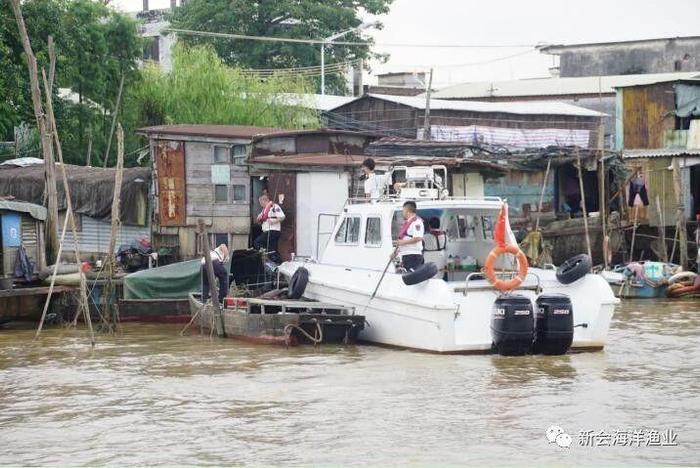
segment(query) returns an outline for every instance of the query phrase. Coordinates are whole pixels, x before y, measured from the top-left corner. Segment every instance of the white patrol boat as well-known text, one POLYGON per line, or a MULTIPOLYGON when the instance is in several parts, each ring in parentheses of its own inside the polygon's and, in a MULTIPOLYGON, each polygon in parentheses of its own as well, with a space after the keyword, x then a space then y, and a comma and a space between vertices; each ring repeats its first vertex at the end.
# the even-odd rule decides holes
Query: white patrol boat
MULTIPOLYGON (((522 268, 510 253, 491 260, 497 220, 506 203, 496 196, 474 199, 449 197, 441 184, 448 174, 443 166, 394 168, 393 172, 404 171, 406 182, 396 196, 385 195, 378 200, 348 200, 334 227, 332 234, 319 259, 295 258, 280 265, 279 272, 294 284, 294 273, 304 267, 303 295, 312 300, 340 303, 350 307, 366 317, 366 325, 359 335, 360 340, 385 345, 440 353, 501 352, 505 354, 523 354, 529 352, 560 354, 569 350, 601 350, 605 345, 614 308, 619 301, 606 281, 599 275, 589 274, 590 262, 570 262, 558 269, 522 268), (415 200, 418 214, 425 221, 424 256, 427 266, 409 274, 402 271, 397 259, 392 261, 395 240, 403 223, 402 206, 406 200, 415 200), (490 264, 491 272, 491 282, 485 278, 484 266, 490 264), (494 282, 504 290, 505 294, 494 287, 494 282)), ((513 252, 518 245, 505 215, 503 219, 504 251, 513 252)))

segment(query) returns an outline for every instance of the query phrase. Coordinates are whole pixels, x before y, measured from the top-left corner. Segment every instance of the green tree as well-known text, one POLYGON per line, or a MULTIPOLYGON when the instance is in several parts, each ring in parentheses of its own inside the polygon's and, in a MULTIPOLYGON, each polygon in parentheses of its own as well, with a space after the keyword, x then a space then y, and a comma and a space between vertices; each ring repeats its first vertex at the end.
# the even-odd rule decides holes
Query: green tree
MULTIPOLYGON (((189 0, 171 16, 172 28, 238 34, 309 39, 321 39, 361 25, 360 11, 375 14, 387 13, 392 0, 260 0, 255 2, 248 0, 189 0)), ((320 66, 320 45, 277 42, 265 42, 196 36, 181 34, 177 39, 187 44, 211 44, 226 64, 246 68, 282 68, 312 66, 320 66)), ((369 44, 353 46, 334 45, 326 49, 326 64, 373 57, 369 44)), ((326 91, 344 95, 345 89, 339 76, 330 74, 327 78, 326 91)), ((344 42, 364 41, 361 35, 356 32, 343 37, 344 42)))
POLYGON ((225 65, 210 46, 187 47, 180 45, 175 48, 172 70, 168 73, 153 64, 145 67, 141 81, 131 89, 126 97, 124 111, 127 128, 132 131, 141 126, 150 125, 185 123, 196 124, 232 124, 290 128, 303 128, 320 126, 317 111, 296 103, 290 105, 285 96, 309 93, 310 84, 302 78, 277 77, 261 80, 225 65))
MULTIPOLYGON (((136 82, 139 74, 138 61, 142 53, 143 43, 134 20, 96 0, 26 0, 21 5, 32 45, 40 67, 48 67, 47 41, 49 36, 53 36, 57 55, 54 103, 58 128, 67 162, 84 163, 88 140, 93 139, 93 153, 100 156, 104 151, 110 123, 109 112, 114 109, 120 76, 125 74, 125 87, 136 82), (78 98, 65 100, 58 97, 60 88, 71 90, 78 98)), ((0 0, 0 104, 0 137, 11 138, 13 128, 22 122, 35 123, 31 104, 26 63, 13 14, 8 0, 0 0)))

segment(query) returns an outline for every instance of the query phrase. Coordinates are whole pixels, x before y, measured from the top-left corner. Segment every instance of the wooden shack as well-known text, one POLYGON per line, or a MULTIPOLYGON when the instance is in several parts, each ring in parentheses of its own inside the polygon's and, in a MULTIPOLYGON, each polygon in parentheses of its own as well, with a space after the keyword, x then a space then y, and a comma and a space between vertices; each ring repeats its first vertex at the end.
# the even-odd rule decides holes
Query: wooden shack
POLYGON ((45 208, 39 205, 11 200, 0 200, 0 278, 5 278, 15 281, 22 281, 22 277, 15 274, 15 265, 20 249, 24 248, 29 259, 33 266, 34 274, 45 266, 44 222, 48 213, 45 208))

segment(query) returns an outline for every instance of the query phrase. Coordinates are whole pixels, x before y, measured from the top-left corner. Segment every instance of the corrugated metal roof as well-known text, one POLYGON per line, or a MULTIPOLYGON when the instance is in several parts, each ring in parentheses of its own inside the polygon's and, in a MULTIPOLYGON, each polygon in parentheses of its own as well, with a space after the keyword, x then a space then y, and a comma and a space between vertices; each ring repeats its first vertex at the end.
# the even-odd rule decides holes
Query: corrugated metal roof
POLYGON ((193 136, 202 136, 232 138, 242 138, 251 139, 256 136, 263 135, 268 135, 277 133, 292 132, 292 129, 285 129, 264 127, 229 125, 188 124, 180 124, 178 125, 163 125, 140 128, 137 133, 149 135, 154 133, 193 136))
POLYGON ((47 211, 45 207, 38 205, 21 201, 7 200, 0 200, 0 210, 5 210, 9 211, 22 212, 29 214, 34 218, 42 221, 46 220, 47 215, 47 211))
POLYGON ((316 94, 301 94, 283 93, 275 96, 276 99, 280 100, 283 104, 313 109, 320 111, 327 111, 345 104, 355 99, 353 96, 324 95, 316 94))
POLYGON ((688 156, 700 156, 700 149, 670 148, 662 148, 660 149, 637 149, 623 150, 622 154, 624 159, 649 158, 669 157, 688 156))
POLYGON ((561 96, 576 95, 591 95, 596 96, 600 93, 607 94, 615 93, 615 87, 651 84, 659 82, 700 78, 700 72, 688 72, 647 74, 582 77, 549 77, 504 81, 470 82, 447 87, 433 93, 434 97, 440 99, 473 99, 499 97, 561 96))
POLYGON ((700 36, 677 36, 675 37, 652 38, 646 39, 641 39, 607 42, 589 43, 567 44, 555 44, 540 46, 536 48, 544 53, 555 55, 567 50, 590 47, 613 47, 621 45, 643 44, 647 43, 675 41, 682 40, 696 40, 700 39, 700 36))
MULTIPOLYGON (((582 117, 600 117, 606 114, 561 102, 549 101, 493 102, 458 101, 435 99, 430 100, 430 110, 448 110, 481 113, 501 113, 525 115, 564 115, 582 117)), ((401 96, 374 94, 365 95, 354 100, 364 99, 368 97, 396 103, 422 110, 426 107, 426 97, 401 96)))

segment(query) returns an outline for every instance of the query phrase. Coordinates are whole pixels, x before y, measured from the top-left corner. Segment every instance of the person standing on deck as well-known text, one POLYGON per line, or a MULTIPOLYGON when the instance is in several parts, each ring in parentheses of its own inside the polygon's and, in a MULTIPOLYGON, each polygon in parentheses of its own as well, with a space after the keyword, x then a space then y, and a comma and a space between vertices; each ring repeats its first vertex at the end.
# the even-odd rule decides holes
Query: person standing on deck
POLYGON ((399 232, 398 238, 395 242, 403 266, 408 272, 413 271, 424 264, 423 251, 423 247, 424 225, 423 221, 416 213, 417 208, 415 202, 411 201, 406 201, 403 205, 402 214, 405 221, 399 232))
MULTIPOLYGON (((223 243, 209 253, 212 263, 215 278, 218 279, 218 299, 219 303, 223 303, 224 299, 228 293, 228 272, 226 268, 229 253, 226 244, 223 243)), ((202 302, 206 303, 209 297, 210 289, 205 258, 201 258, 202 297, 202 302)))
POLYGON ((270 252, 270 260, 276 263, 281 263, 281 258, 278 251, 278 245, 281 233, 281 223, 285 220, 285 215, 280 206, 272 201, 267 194, 260 195, 259 202, 262 210, 257 217, 257 222, 262 225, 262 232, 253 242, 254 249, 263 249, 270 252))
POLYGON ((387 183, 387 176, 374 173, 375 165, 375 161, 371 158, 364 160, 361 167, 363 173, 364 183, 364 195, 372 200, 376 200, 380 198, 380 196, 384 194, 387 183))

